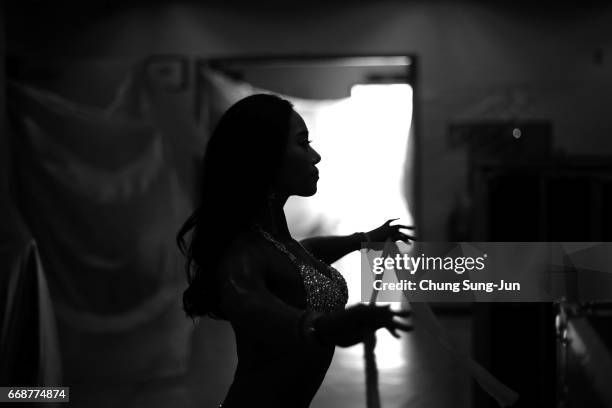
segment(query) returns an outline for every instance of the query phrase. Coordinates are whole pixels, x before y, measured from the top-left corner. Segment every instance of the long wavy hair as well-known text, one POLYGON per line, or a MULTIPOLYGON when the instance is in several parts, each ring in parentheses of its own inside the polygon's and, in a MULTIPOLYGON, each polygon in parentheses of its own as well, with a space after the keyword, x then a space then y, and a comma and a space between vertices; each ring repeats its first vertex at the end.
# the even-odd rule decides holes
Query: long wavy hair
POLYGON ((192 317, 207 315, 213 318, 226 318, 219 307, 219 297, 217 269, 222 255, 232 240, 243 230, 249 226, 255 213, 266 201, 266 197, 277 174, 287 143, 290 119, 293 108, 291 103, 277 96, 268 94, 255 94, 238 101, 225 112, 217 124, 206 149, 201 178, 200 203, 178 232, 177 243, 186 260, 185 264, 188 286, 183 295, 183 307, 187 316, 192 317))

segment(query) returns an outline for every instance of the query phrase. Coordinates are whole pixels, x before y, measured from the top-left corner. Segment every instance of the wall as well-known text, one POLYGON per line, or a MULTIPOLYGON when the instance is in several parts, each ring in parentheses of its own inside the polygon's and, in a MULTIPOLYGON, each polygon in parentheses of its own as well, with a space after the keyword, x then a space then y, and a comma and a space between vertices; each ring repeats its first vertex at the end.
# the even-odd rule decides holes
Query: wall
MULTIPOLYGON (((227 56, 297 54, 349 54, 408 53, 419 57, 419 136, 422 140, 421 207, 423 211, 421 237, 430 240, 445 238, 445 224, 454 195, 465 187, 465 153, 459 150, 448 150, 446 139, 449 121, 488 118, 548 119, 553 121, 555 148, 571 153, 606 154, 612 152, 612 138, 605 137, 612 127, 606 111, 611 101, 612 72, 609 68, 612 43, 612 8, 580 11, 565 9, 549 14, 539 9, 520 11, 504 4, 400 3, 386 1, 373 4, 317 4, 302 9, 289 7, 264 10, 218 5, 177 5, 100 9, 86 13, 78 9, 58 12, 46 23, 34 20, 32 26, 70 20, 70 13, 81 14, 79 26, 53 30, 46 45, 28 31, 28 25, 15 21, 8 25, 16 40, 10 43, 14 54, 48 54, 112 61, 117 70, 139 57, 152 53, 182 53, 196 56, 227 56), (597 59, 596 52, 603 56, 600 63, 597 59)), ((70 75, 72 83, 81 85, 84 77, 75 72, 70 75)), ((85 99, 93 94, 78 86, 85 99)), ((113 89, 99 84, 98 89, 113 89)))

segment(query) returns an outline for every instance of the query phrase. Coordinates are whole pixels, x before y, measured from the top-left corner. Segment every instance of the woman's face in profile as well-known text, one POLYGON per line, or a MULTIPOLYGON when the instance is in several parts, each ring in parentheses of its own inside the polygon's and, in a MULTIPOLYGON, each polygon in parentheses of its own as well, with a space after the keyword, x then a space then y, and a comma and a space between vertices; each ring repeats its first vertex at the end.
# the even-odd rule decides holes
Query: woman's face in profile
POLYGON ((321 160, 321 156, 310 146, 308 129, 302 117, 293 110, 290 120, 289 131, 286 151, 281 163, 277 184, 278 190, 286 195, 312 196, 317 192, 318 170, 315 165, 321 160))

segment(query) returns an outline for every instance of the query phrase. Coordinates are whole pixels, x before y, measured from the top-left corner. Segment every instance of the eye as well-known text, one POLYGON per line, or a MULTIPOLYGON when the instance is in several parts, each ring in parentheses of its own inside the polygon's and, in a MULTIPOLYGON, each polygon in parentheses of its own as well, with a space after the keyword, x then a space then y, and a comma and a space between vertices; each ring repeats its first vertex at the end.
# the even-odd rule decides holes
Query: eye
POLYGON ((299 143, 300 145, 305 147, 311 144, 312 142, 313 141, 309 139, 305 139, 303 140, 299 143))

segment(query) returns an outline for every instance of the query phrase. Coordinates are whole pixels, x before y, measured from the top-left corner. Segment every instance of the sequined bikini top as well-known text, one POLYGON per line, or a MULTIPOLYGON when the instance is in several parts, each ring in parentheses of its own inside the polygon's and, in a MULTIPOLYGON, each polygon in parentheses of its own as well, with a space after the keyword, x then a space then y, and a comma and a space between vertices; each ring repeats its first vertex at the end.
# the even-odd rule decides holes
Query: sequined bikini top
MULTIPOLYGON (((307 310, 325 313, 344 308, 348 300, 348 291, 346 282, 342 275, 334 268, 319 260, 326 267, 324 271, 306 263, 299 259, 292 253, 281 243, 276 240, 267 232, 259 226, 255 226, 256 230, 267 240, 276 246, 276 248, 286 255, 297 268, 301 275, 306 295, 306 306, 307 310)), ((314 259, 318 259, 311 253, 307 249, 302 246, 303 250, 314 259)))

